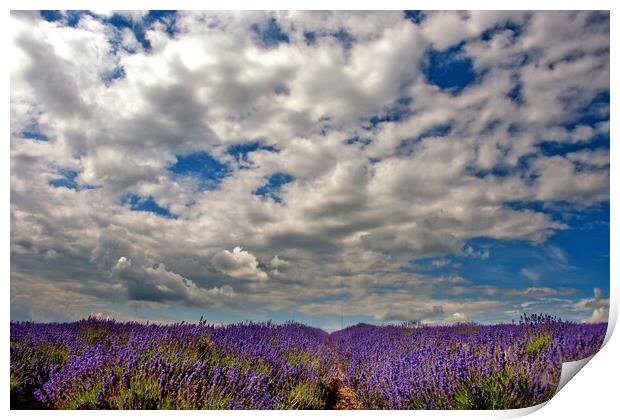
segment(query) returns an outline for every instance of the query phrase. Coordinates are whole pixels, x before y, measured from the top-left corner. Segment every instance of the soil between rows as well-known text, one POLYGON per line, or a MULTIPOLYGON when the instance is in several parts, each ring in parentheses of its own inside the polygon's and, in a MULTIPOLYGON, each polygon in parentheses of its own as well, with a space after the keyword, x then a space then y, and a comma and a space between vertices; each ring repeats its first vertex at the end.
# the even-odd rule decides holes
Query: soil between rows
POLYGON ((340 366, 338 366, 338 373, 332 382, 331 389, 326 402, 326 409, 333 410, 353 410, 360 409, 359 402, 355 393, 351 388, 344 383, 344 373, 340 366))

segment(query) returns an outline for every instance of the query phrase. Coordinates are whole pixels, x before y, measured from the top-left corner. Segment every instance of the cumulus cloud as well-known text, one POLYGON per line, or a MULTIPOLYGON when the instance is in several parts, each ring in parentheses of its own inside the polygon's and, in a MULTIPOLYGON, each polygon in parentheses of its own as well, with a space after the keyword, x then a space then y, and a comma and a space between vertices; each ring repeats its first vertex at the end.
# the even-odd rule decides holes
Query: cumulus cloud
POLYGON ((509 20, 518 22, 522 22, 525 16, 523 13, 512 13, 505 11, 473 11, 469 12, 465 11, 451 11, 449 12, 436 12, 431 14, 428 19, 422 21, 422 29, 424 33, 434 44, 439 49, 444 49, 453 45, 457 44, 465 39, 478 36, 486 30, 509 20), (446 30, 449 26, 450 30, 446 30))
POLYGON ((231 252, 227 250, 223 250, 215 254, 211 261, 214 267, 229 276, 242 279, 257 280, 265 280, 268 278, 267 274, 260 269, 256 257, 250 253, 237 246, 231 252))
POLYGON ((277 269, 284 267, 288 267, 291 263, 278 257, 280 256, 277 255, 273 257, 273 258, 270 262, 270 267, 277 269))
POLYGON ((131 260, 121 256, 112 269, 113 275, 119 279, 127 286, 127 299, 158 302, 178 302, 196 305, 208 305, 213 303, 214 298, 232 298, 234 294, 232 287, 228 285, 206 289, 198 287, 195 282, 167 269, 163 263, 157 264, 153 267, 137 267, 132 264, 131 260))
POLYGON ((583 322, 597 323, 598 322, 607 322, 609 315, 609 298, 602 298, 602 293, 600 288, 594 288, 593 294, 593 298, 582 299, 575 304, 575 308, 581 311, 592 310, 591 316, 583 319, 583 322))
MULTIPOLYGON (((539 245, 558 266, 569 267, 567 257, 543 245, 554 233, 571 227, 544 206, 557 202, 585 210, 609 201, 609 149, 600 146, 600 137, 608 136, 609 46, 608 15, 591 12, 432 12, 415 24, 399 12, 179 12, 163 21, 142 12, 99 11, 81 14, 73 27, 66 24, 68 15, 51 22, 34 13, 11 13, 11 285, 12 317, 60 318, 51 307, 64 299, 76 314, 104 313, 112 303, 137 316, 131 304, 157 305, 158 310, 187 306, 233 310, 240 300, 260 309, 334 314, 331 301, 341 302, 349 313, 377 320, 426 319, 437 323, 455 314, 465 317, 496 316, 503 304, 518 307, 524 295, 557 298, 548 290, 495 288, 473 276, 427 277, 402 270, 416 259, 433 257, 435 268, 456 270, 458 257, 492 262, 495 250, 470 244, 475 238, 539 245), (424 71, 429 55, 449 48, 458 48, 458 57, 471 65, 475 78, 459 93, 433 83, 424 71), (45 310, 28 303, 37 299, 25 286, 50 291, 45 310), (116 26, 109 19, 116 15, 132 25, 116 26), (272 186, 268 181, 275 176, 288 182, 272 186)), ((594 311, 602 307, 573 301, 557 307, 564 311, 594 311)))
POLYGON ((280 276, 284 275, 288 271, 289 271, 291 267, 291 263, 288 261, 279 257, 277 254, 270 262, 269 265, 271 269, 270 274, 276 276, 280 276))
POLYGON ((466 315, 462 314, 458 312, 455 312, 443 321, 443 324, 449 325, 454 324, 465 323, 469 321, 469 320, 466 315))
POLYGON ((592 323, 604 323, 608 321, 609 319, 609 308, 607 307, 602 307, 594 310, 591 316, 591 317, 584 319, 583 322, 592 323))

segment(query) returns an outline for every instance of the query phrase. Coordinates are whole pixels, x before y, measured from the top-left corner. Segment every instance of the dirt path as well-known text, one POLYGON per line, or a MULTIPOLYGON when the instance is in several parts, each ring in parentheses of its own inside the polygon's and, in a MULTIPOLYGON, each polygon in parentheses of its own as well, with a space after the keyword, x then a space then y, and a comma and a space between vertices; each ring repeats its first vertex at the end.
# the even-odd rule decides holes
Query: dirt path
POLYGON ((355 393, 351 388, 344 383, 344 373, 341 367, 338 365, 338 373, 331 385, 331 390, 327 400, 326 409, 335 410, 353 410, 360 409, 359 402, 355 393))

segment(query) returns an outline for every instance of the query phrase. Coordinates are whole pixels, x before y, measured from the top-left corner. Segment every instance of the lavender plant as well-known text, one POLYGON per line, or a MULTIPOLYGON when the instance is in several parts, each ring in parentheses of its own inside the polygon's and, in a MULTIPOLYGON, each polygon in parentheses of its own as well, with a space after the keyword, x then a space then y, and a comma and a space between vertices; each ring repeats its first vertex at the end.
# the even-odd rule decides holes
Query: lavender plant
POLYGON ((357 393, 362 407, 370 409, 506 409, 527 407, 541 403, 552 397, 556 389, 561 371, 561 363, 584 358, 595 353, 601 347, 607 324, 577 324, 542 315, 522 316, 519 325, 480 326, 468 324, 447 327, 426 327, 414 328, 390 326, 386 327, 359 325, 332 334, 341 361, 346 367, 346 381, 357 393))
POLYGON ((11 408, 47 409, 326 409, 335 383, 343 383, 354 391, 361 407, 369 409, 499 409, 524 407, 544 402, 552 396, 557 386, 562 362, 580 359, 593 354, 601 347, 607 324, 576 324, 541 315, 523 316, 518 324, 484 326, 465 324, 447 327, 423 327, 358 325, 330 334, 301 324, 243 323, 219 327, 205 323, 164 325, 115 322, 91 318, 73 323, 42 324, 29 322, 11 323, 11 408))
POLYGON ((207 324, 146 325, 89 319, 77 323, 57 324, 11 323, 11 408, 90 409, 265 409, 288 408, 315 409, 323 408, 332 374, 334 356, 327 343, 328 335, 320 330, 293 323, 283 325, 248 323, 217 328, 207 324))

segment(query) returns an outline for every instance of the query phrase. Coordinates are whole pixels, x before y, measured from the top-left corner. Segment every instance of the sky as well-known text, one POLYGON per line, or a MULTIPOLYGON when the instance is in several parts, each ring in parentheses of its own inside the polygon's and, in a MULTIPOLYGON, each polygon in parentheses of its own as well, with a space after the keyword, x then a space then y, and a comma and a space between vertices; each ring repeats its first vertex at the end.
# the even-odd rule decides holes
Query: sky
POLYGON ((609 70, 609 12, 432 12, 410 11, 366 12, 214 12, 13 11, 11 15, 10 94, 11 320, 70 321, 93 315, 128 320, 166 322, 206 320, 216 323, 256 320, 297 321, 331 330, 359 322, 382 323, 417 321, 430 324, 510 322, 521 314, 543 312, 580 322, 607 321, 609 300, 610 75, 609 70))

